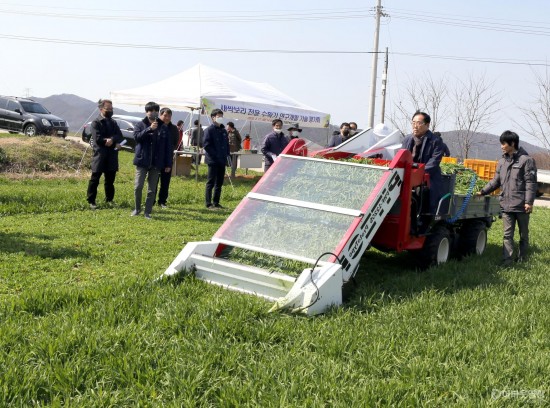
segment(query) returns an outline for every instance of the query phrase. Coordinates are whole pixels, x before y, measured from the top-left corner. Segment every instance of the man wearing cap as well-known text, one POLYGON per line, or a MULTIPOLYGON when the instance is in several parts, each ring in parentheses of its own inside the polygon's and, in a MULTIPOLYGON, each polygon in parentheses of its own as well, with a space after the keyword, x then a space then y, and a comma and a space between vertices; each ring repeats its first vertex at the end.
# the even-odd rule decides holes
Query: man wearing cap
POLYGON ((293 139, 298 138, 303 129, 299 128, 299 124, 297 122, 296 124, 288 128, 289 135, 288 137, 289 141, 293 139))

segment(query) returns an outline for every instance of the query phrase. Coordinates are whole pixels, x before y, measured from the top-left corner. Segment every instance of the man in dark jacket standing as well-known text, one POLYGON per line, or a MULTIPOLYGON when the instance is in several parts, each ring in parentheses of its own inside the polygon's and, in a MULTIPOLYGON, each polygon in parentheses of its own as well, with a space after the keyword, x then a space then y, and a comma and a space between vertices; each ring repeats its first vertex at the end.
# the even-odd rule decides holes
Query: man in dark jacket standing
POLYGON ((228 134, 223 125, 223 111, 219 109, 214 109, 211 113, 212 124, 204 131, 204 139, 205 161, 208 166, 208 173, 205 194, 205 203, 207 208, 212 209, 224 208, 220 203, 221 194, 225 173, 225 168, 228 162, 229 150, 229 145, 228 134), (215 192, 212 198, 212 190, 215 192))
POLYGON ((345 122, 343 122, 340 126, 340 131, 337 135, 336 132, 331 139, 330 143, 329 143, 328 147, 335 147, 339 145, 350 138, 350 127, 349 123, 345 122))
POLYGON ((142 121, 137 123, 134 129, 134 137, 136 142, 135 153, 133 163, 136 167, 135 186, 134 192, 135 196, 135 208, 131 214, 133 216, 139 215, 141 211, 142 192, 146 176, 148 181, 148 188, 144 215, 146 219, 151 219, 151 214, 155 199, 159 175, 161 171, 167 172, 171 171, 173 159, 173 143, 171 139, 171 135, 167 132, 161 132, 163 122, 158 119, 159 105, 153 102, 150 102, 145 105, 146 116, 142 121))
POLYGON ((274 119, 272 122, 273 131, 265 136, 262 146, 261 150, 264 156, 264 174, 269 169, 276 159, 282 152, 289 142, 282 130, 283 124, 282 120, 278 119, 274 119))
POLYGON ((503 245, 503 266, 509 266, 513 263, 514 235, 516 221, 518 225, 520 238, 518 256, 515 261, 521 262, 526 259, 529 245, 529 216, 532 211, 537 189, 537 172, 535 160, 529 156, 525 150, 519 147, 519 137, 515 132, 505 131, 500 137, 501 148, 504 154, 498 163, 494 177, 481 191, 478 195, 486 195, 501 187, 500 200, 504 232, 503 245))
POLYGON ((232 122, 228 122, 226 128, 228 135, 229 143, 229 147, 231 155, 231 177, 235 177, 237 167, 238 155, 234 154, 241 150, 242 146, 241 147, 242 139, 239 131, 235 128, 235 124, 232 122))
POLYGON ((96 209, 96 202, 97 190, 100 180, 102 174, 104 174, 104 179, 105 199, 108 204, 113 201, 115 192, 114 183, 117 171, 119 167, 118 162, 118 149, 124 138, 116 121, 112 119, 113 113, 112 101, 104 99, 98 101, 98 107, 100 114, 91 124, 91 143, 94 152, 92 162, 92 174, 88 185, 87 194, 87 200, 91 209, 96 209))
POLYGON ((407 149, 412 152, 413 162, 420 163, 425 165, 425 172, 429 174, 430 178, 430 212, 435 213, 437 209, 439 201, 442 195, 442 183, 443 181, 441 172, 440 163, 444 153, 441 138, 436 137, 429 129, 431 118, 427 113, 417 111, 413 116, 412 123, 413 133, 405 137, 402 144, 402 148, 407 149))
MULTIPOLYGON (((179 132, 177 126, 173 125, 171 121, 172 115, 171 109, 165 107, 160 110, 160 119, 162 122, 159 133, 163 134, 165 133, 172 146, 172 151, 177 150, 179 142, 179 132)), ((158 203, 161 208, 166 208, 172 172, 164 169, 160 174, 160 186, 158 196, 158 203)))
MULTIPOLYGON (((204 147, 204 132, 199 120, 194 120, 194 128, 191 129, 190 144, 191 146, 195 147, 198 151, 204 147)), ((197 154, 194 159, 195 165, 200 165, 201 159, 201 155, 197 154)))

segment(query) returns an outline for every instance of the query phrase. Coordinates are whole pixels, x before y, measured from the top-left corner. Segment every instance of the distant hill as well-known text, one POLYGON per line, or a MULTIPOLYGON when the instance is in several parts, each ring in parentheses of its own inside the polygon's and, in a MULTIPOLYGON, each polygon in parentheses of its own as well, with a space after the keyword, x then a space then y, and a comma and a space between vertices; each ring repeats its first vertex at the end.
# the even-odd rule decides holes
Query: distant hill
MULTIPOLYGON (((52 95, 45 98, 31 97, 45 106, 50 111, 54 114, 68 121, 71 132, 79 132, 84 124, 94 119, 99 113, 97 109, 97 103, 73 94, 62 94, 58 95, 52 95)), ((135 116, 140 117, 144 117, 144 112, 130 112, 115 107, 114 112, 115 114, 135 116)), ((181 119, 186 121, 189 115, 187 112, 174 112, 173 121, 176 122, 181 119)))

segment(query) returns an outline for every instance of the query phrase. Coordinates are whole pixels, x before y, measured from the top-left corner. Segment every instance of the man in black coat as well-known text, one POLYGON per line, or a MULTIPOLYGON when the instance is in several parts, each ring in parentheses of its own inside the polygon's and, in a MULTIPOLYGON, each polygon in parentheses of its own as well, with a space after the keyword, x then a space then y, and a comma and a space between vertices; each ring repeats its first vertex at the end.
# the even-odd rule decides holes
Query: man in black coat
POLYGON ((113 202, 115 191, 114 184, 116 173, 119 169, 118 160, 118 150, 123 139, 122 133, 116 121, 112 119, 113 113, 112 101, 104 99, 98 101, 98 107, 100 114, 91 124, 91 144, 94 152, 92 162, 92 172, 87 191, 87 200, 91 209, 96 209, 96 202, 97 190, 100 180, 102 174, 104 174, 104 179, 105 199, 107 203, 113 202))
POLYGON ((221 194, 225 173, 225 168, 228 163, 229 147, 228 133, 223 125, 223 111, 219 109, 214 109, 211 113, 212 124, 204 131, 204 139, 205 161, 208 166, 208 173, 205 194, 205 204, 208 209, 213 209, 224 208, 220 203, 221 194))
MULTIPOLYGON (((166 133, 172 144, 172 150, 177 150, 179 139, 179 132, 177 127, 171 123, 172 111, 168 108, 162 108, 160 111, 160 119, 163 123, 160 128, 160 133, 166 133)), ((158 203, 161 208, 166 208, 172 172, 163 169, 160 174, 160 186, 158 196, 158 203)))
POLYGON ((443 180, 441 172, 440 163, 444 153, 441 138, 436 137, 429 129, 431 118, 427 113, 417 111, 413 116, 412 123, 413 133, 407 136, 403 141, 402 148, 407 149, 412 152, 413 162, 424 164, 426 173, 430 175, 430 212, 435 213, 440 199, 442 195, 442 188, 443 180))
POLYGON ((339 145, 350 138, 350 127, 349 123, 345 122, 343 122, 340 126, 340 131, 339 133, 334 135, 331 140, 328 146, 329 147, 335 147, 339 145))

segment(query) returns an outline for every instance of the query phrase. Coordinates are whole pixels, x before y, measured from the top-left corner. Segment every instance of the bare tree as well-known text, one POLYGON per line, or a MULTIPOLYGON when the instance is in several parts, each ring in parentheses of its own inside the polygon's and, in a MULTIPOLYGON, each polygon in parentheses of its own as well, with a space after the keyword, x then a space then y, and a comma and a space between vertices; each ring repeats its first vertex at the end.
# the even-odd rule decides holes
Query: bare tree
POLYGON ((544 75, 536 74, 535 72, 536 85, 538 92, 538 96, 533 100, 529 106, 520 108, 523 113, 524 122, 515 121, 515 124, 527 134, 539 141, 546 150, 550 153, 550 76, 547 69, 544 75))
POLYGON ((487 128, 493 124, 494 116, 497 111, 501 96, 500 92, 494 92, 494 82, 488 82, 485 74, 478 77, 470 74, 466 81, 458 80, 455 86, 454 91, 455 124, 458 132, 455 144, 460 157, 464 159, 467 159, 473 147, 484 142, 478 137, 478 133, 484 132, 487 128))
POLYGON ((392 114, 389 119, 393 125, 404 133, 409 133, 410 129, 410 120, 415 111, 424 111, 430 115, 431 119, 431 130, 436 131, 449 111, 447 77, 446 75, 439 79, 434 79, 429 73, 418 81, 410 79, 405 90, 405 96, 399 100, 399 103, 394 105, 394 109, 392 114))
POLYGON ((393 108, 394 108, 388 118, 391 123, 395 128, 400 130, 402 134, 410 133, 410 125, 412 113, 410 111, 402 101, 398 101, 400 103, 394 104, 393 108))

